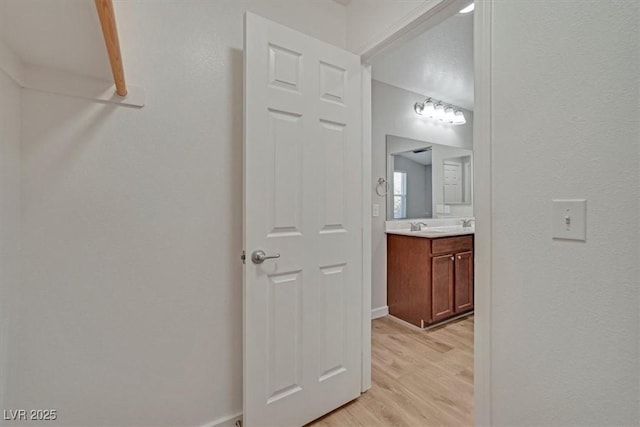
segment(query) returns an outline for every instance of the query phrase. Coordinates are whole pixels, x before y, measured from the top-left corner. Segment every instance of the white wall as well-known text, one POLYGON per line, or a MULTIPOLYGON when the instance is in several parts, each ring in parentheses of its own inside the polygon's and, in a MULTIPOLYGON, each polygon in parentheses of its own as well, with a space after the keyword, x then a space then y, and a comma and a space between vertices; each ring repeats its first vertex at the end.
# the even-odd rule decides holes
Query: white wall
POLYGON ((435 99, 469 109, 473 109, 474 99, 473 13, 465 14, 454 13, 454 15, 435 26, 411 39, 374 57, 373 79, 414 92, 427 93, 435 99))
POLYGON ((417 115, 413 109, 414 103, 425 99, 425 95, 411 92, 373 80, 372 99, 372 202, 380 205, 380 216, 372 218, 372 310, 386 306, 386 236, 384 232, 384 225, 386 218, 386 199, 376 194, 375 187, 378 177, 386 177, 386 138, 387 134, 439 144, 471 149, 473 145, 472 137, 473 121, 473 112, 463 110, 468 123, 460 126, 449 126, 425 119, 417 115))
POLYGON ((12 372, 8 369, 9 343, 16 339, 21 338, 13 323, 15 313, 15 300, 20 284, 20 130, 21 123, 20 114, 20 87, 2 70, 4 64, 0 63, 0 407, 9 408, 6 404, 8 375, 12 372))
POLYGON ((11 48, 7 44, 4 35, 6 31, 5 25, 6 19, 5 12, 6 4, 2 1, 0 1, 0 71, 4 73, 8 77, 13 80, 14 83, 20 87, 23 83, 24 66, 21 60, 11 48))
POLYGON ((639 425, 639 403, 639 226, 639 103, 640 49, 638 1, 592 2, 547 0, 534 2, 494 1, 493 48, 493 250, 492 257, 493 285, 491 313, 493 333, 492 358, 492 416, 494 425, 639 425), (553 198, 588 198, 587 243, 555 241, 551 238, 551 202, 553 198))
POLYGON ((4 39, 5 26, 6 26, 5 22, 5 18, 6 10, 5 2, 0 2, 0 39, 4 39))
POLYGON ((11 344, 10 390, 4 408, 57 408, 58 420, 47 425, 82 426, 201 426, 242 411, 241 287, 242 121, 242 67, 243 13, 246 8, 334 44, 345 46, 346 14, 344 7, 330 0, 250 1, 149 1, 116 1, 127 78, 145 87, 148 101, 142 110, 23 90, 23 142, 22 165, 25 269, 19 304, 15 310, 21 338, 11 344))

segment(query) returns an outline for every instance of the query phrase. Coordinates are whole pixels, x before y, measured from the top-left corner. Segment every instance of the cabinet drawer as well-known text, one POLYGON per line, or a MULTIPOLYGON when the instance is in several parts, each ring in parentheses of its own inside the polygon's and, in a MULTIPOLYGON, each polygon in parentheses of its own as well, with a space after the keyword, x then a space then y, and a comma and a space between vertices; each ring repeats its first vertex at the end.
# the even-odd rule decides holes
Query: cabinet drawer
POLYGON ((435 239, 432 242, 432 255, 447 253, 452 253, 462 251, 468 251, 473 249, 473 237, 469 235, 468 236, 450 237, 435 239))

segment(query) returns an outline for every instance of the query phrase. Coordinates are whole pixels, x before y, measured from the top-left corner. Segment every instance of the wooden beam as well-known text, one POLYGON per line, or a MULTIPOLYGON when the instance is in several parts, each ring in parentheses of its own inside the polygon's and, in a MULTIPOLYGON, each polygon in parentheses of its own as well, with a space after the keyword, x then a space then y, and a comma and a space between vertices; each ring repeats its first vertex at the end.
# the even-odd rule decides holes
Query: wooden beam
POLYGON ((121 96, 127 96, 127 91, 121 53, 114 11, 112 0, 95 0, 97 11, 99 16, 103 34, 110 62, 116 89, 116 93, 121 96))

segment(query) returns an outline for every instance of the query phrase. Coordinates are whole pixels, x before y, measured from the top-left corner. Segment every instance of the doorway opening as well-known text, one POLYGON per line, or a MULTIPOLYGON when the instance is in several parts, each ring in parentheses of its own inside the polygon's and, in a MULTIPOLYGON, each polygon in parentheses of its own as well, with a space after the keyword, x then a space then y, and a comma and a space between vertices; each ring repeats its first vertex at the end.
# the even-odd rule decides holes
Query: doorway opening
MULTIPOLYGON (((473 300, 486 307, 488 291, 478 299, 474 294, 478 287, 474 285, 476 248, 486 251, 490 244, 486 227, 479 237, 475 232, 475 217, 485 215, 490 194, 487 190, 488 179, 475 189, 474 177, 488 178, 489 170, 474 170, 491 165, 484 150, 478 162, 474 160, 475 134, 486 135, 487 103, 478 130, 474 125, 475 113, 474 85, 482 76, 475 72, 488 62, 474 58, 474 53, 488 52, 486 41, 475 40, 474 13, 461 13, 471 2, 447 1, 441 9, 425 17, 420 24, 391 37, 365 55, 372 78, 371 101, 372 183, 384 182, 373 189, 371 199, 374 215, 372 219, 372 389, 358 400, 318 420, 316 425, 339 425, 357 413, 358 420, 371 418, 370 425, 471 424, 476 420, 487 420, 487 397, 482 398, 478 414, 474 414, 474 385, 480 375, 482 391, 487 389, 488 376, 474 368, 488 361, 488 328, 486 311, 477 326, 473 300), (453 123, 457 114, 464 116, 464 123, 453 123), (482 352, 478 361, 474 361, 474 347, 482 352), (475 206, 474 190, 479 191, 479 204, 475 206), (394 290, 398 282, 406 284, 394 290), (477 346, 479 334, 483 342, 477 346)), ((481 99, 488 101, 485 87, 481 99)))
POLYGON ((458 425, 473 425, 473 414, 474 244, 473 166, 474 54, 473 12, 461 13, 469 5, 441 14, 436 25, 376 55, 370 60, 372 77, 372 178, 385 177, 390 185, 387 197, 374 196, 373 203, 385 206, 386 215, 373 219, 372 236, 374 247, 372 264, 381 270, 372 276, 372 308, 388 307, 389 315, 372 321, 372 394, 395 379, 402 383, 396 387, 398 414, 378 413, 379 417, 406 417, 401 424, 458 425), (400 200, 402 209, 395 209, 400 200), (405 179, 397 183, 396 176, 405 179))

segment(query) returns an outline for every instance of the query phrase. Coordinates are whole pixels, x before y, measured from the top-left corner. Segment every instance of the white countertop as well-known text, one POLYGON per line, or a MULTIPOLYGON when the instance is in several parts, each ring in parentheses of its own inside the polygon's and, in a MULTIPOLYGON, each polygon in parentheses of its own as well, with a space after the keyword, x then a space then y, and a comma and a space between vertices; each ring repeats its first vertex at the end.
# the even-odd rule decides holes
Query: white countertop
MULTIPOLYGON (((421 219, 403 220, 387 221, 385 224, 385 233, 390 234, 403 235, 407 236, 429 238, 436 238, 456 236, 467 235, 473 235, 475 232, 475 224, 470 227, 462 227, 461 222, 462 218, 443 218, 433 219, 421 219), (422 222, 428 224, 420 231, 410 231, 410 227, 411 223, 417 223, 422 222)), ((474 220, 473 216, 464 218, 474 220)))
POLYGON ((450 227, 434 227, 432 228, 426 228, 420 231, 412 231, 404 229, 402 230, 390 230, 386 231, 386 234, 404 235, 407 236, 429 238, 436 238, 456 236, 465 235, 473 235, 475 231, 475 227, 451 227, 451 230, 443 230, 450 227), (434 230, 434 228, 438 228, 441 230, 434 230))

